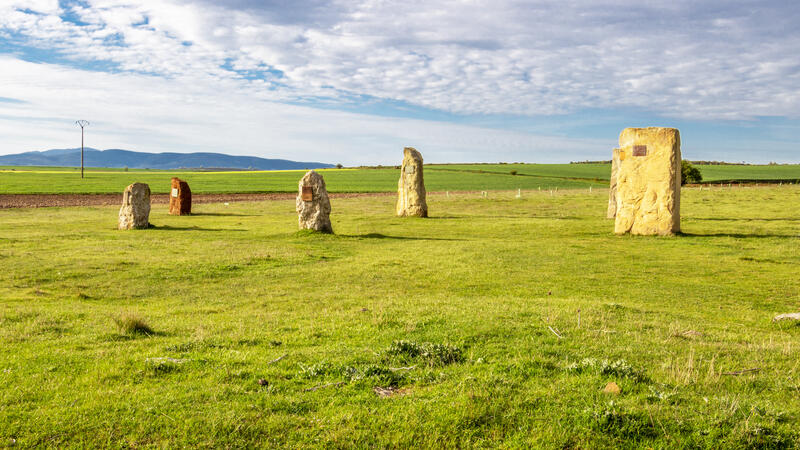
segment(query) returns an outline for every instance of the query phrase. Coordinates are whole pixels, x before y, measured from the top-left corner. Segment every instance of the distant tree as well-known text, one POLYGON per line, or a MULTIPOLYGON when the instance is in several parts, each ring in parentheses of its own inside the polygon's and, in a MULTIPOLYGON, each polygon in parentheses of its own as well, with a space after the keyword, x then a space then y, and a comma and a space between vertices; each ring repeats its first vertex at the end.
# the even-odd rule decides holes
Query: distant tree
POLYGON ((681 175, 681 185, 684 185, 688 183, 698 183, 702 181, 702 175, 699 170, 695 167, 687 160, 682 160, 681 175))
POLYGON ((513 177, 513 175, 517 175, 517 170, 511 170, 510 173, 513 177))
POLYGON ((338 165, 337 163, 335 167, 338 169, 342 169, 343 167, 343 165, 339 163, 338 165))

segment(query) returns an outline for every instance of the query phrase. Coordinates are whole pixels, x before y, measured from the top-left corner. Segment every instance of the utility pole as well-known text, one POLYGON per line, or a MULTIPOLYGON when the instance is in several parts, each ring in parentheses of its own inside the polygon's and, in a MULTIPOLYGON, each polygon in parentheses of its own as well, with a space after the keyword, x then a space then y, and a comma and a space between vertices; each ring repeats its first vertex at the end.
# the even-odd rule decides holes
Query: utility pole
POLYGON ((81 127, 81 178, 84 179, 84 128, 89 125, 89 122, 85 120, 78 120, 74 123, 81 127))

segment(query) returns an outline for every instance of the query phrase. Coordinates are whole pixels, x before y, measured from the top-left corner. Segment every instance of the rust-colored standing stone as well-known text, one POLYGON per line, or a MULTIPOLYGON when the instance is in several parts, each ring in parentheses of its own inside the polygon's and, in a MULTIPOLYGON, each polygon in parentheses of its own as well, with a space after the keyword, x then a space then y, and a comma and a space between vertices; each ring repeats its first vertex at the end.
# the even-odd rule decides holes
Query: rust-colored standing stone
POLYGON ((169 214, 174 215, 186 215, 191 214, 191 191, 187 182, 175 177, 171 178, 171 186, 169 208, 169 214))

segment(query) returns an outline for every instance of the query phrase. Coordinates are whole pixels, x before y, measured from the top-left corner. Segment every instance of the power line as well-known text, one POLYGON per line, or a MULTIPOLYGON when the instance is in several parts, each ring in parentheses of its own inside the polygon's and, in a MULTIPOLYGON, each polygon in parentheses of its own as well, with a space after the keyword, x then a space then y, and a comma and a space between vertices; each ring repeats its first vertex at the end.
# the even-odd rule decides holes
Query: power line
POLYGON ((74 123, 81 127, 81 178, 84 179, 84 128, 90 124, 87 120, 78 120, 74 123))

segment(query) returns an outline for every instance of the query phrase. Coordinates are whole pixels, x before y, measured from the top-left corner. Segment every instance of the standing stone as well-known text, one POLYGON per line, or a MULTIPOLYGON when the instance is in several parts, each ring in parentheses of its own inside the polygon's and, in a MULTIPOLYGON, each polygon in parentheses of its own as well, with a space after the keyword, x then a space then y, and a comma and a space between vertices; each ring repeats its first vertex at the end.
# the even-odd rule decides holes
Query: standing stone
POLYGON ((426 201, 426 193, 423 176, 423 160, 421 154, 414 148, 406 147, 404 150, 404 156, 401 168, 401 175, 398 184, 398 198, 396 206, 396 214, 399 216, 407 216, 428 217, 428 209, 426 201))
POLYGON ((612 155, 611 172, 609 194, 609 199, 607 213, 607 218, 612 219, 616 217, 617 201, 617 179, 619 164, 619 159, 620 149, 615 148, 612 155))
POLYGON ((296 200, 296 210, 298 214, 299 229, 309 229, 329 233, 333 232, 330 218, 331 206, 323 177, 312 169, 303 176, 299 183, 299 191, 296 200))
POLYGON ((144 183, 133 183, 124 189, 122 206, 119 212, 119 216, 118 229, 122 230, 133 229, 143 229, 149 227, 150 197, 150 190, 148 185, 144 183))
POLYGON ((680 202, 681 160, 679 131, 673 128, 648 127, 650 128, 626 128, 619 136, 619 165, 617 177, 617 206, 615 224, 615 233, 620 234, 629 233, 639 235, 669 235, 680 231, 680 202))
POLYGON ((174 215, 186 215, 191 214, 191 191, 187 182, 175 177, 171 178, 171 186, 169 208, 169 214, 174 215))

